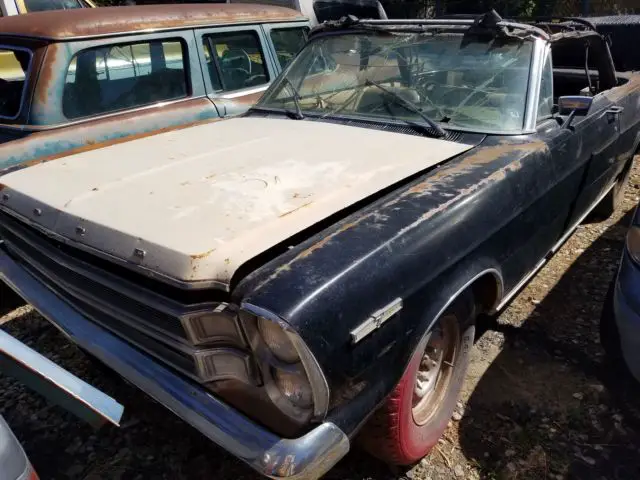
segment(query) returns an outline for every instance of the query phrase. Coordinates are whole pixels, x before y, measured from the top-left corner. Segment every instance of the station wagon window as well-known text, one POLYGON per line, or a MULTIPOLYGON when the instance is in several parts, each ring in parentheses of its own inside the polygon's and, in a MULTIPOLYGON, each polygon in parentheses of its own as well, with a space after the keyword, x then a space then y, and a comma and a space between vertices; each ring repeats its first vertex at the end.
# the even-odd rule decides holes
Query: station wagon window
POLYGON ((29 67, 31 59, 31 53, 25 50, 0 49, 0 116, 6 118, 14 118, 18 116, 20 109, 26 84, 26 77, 29 67))
POLYGON ((67 72, 63 98, 63 113, 67 118, 72 119, 118 111, 185 97, 188 92, 184 50, 184 46, 180 40, 167 40, 118 45, 109 45, 82 51, 72 59, 67 72))
POLYGON ((284 69, 285 67, 304 45, 307 39, 308 29, 307 27, 302 27, 300 28, 291 28, 273 29, 271 32, 271 38, 274 45, 280 67, 284 69))
POLYGON ((212 86, 215 91, 231 91, 263 85, 269 81, 269 76, 263 51, 261 47, 259 38, 255 32, 230 32, 203 36, 203 44, 208 70, 211 80, 212 86))
POLYGON ((80 0, 23 0, 27 12, 33 12, 53 10, 62 10, 88 7, 88 5, 80 0))
POLYGON ((542 73, 538 105, 537 120, 540 121, 551 117, 553 109, 553 75, 551 54, 549 54, 545 62, 542 73))

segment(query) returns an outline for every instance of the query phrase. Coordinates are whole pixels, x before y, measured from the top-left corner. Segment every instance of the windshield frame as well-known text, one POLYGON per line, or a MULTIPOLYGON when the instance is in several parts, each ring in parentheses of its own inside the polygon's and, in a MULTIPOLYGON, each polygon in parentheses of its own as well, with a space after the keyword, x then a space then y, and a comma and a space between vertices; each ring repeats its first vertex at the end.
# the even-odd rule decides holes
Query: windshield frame
POLYGON ((17 50, 25 52, 29 54, 29 64, 27 69, 24 73, 25 77, 18 110, 14 116, 0 115, 0 119, 14 121, 20 118, 23 112, 24 107, 29 86, 31 79, 31 75, 34 64, 33 57, 34 59, 34 53, 31 49, 21 46, 0 43, 0 50, 17 50))
MULTIPOLYGON (((469 127, 435 121, 435 123, 445 130, 485 134, 507 135, 512 136, 536 133, 536 116, 539 90, 541 81, 540 77, 547 41, 539 37, 531 35, 522 40, 532 42, 532 49, 524 101, 523 122, 522 128, 505 130, 476 127, 469 127)), ((287 110, 263 104, 263 101, 272 93, 286 87, 285 78, 295 62, 294 60, 274 79, 260 100, 249 110, 264 111, 280 112, 286 114, 287 110)), ((351 29, 333 30, 313 34, 298 55, 320 39, 331 36, 360 35, 372 34, 370 29, 362 29, 355 28, 351 29)), ((384 119, 353 115, 348 116, 341 113, 341 117, 347 119, 357 119, 369 121, 373 123, 396 123, 389 119, 384 119)), ((320 118, 325 115, 305 111, 304 116, 310 119, 320 118)), ((408 26, 407 30, 395 29, 394 32, 401 33, 417 33, 408 26)), ((330 121, 330 117, 325 117, 324 121, 330 121)))

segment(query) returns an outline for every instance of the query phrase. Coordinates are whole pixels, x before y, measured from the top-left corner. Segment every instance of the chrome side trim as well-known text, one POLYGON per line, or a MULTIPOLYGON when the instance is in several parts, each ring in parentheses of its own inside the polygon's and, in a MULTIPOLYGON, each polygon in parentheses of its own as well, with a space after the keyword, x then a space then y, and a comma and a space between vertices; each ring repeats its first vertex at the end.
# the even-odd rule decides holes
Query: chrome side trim
POLYGON ((352 345, 357 343, 379 328, 388 320, 401 310, 403 306, 403 302, 401 298, 396 298, 392 302, 373 313, 362 323, 350 332, 351 341, 352 345))
POLYGON ((301 437, 293 439, 281 438, 253 422, 200 387, 191 383, 122 340, 91 322, 35 279, 18 263, 0 248, 0 278, 73 341, 113 369, 131 383, 135 385, 206 436, 260 473, 271 478, 316 479, 322 476, 349 451, 350 443, 346 434, 330 421, 322 423, 301 437))
POLYGON ((614 187, 616 183, 614 183, 602 193, 599 196, 579 219, 571 226, 554 246, 550 250, 545 257, 540 260, 533 269, 520 280, 491 312, 492 313, 498 313, 523 287, 552 257, 573 233, 582 222, 600 202, 614 187))
POLYGON ((239 90, 224 94, 213 96, 214 101, 217 98, 227 99, 231 99, 265 91, 269 87, 271 82, 266 83, 261 86, 253 88, 239 90))
POLYGON ((501 301, 495 308, 492 312, 499 312, 522 288, 548 261, 547 256, 539 261, 534 268, 525 275, 507 295, 505 295, 501 301))
POLYGON ((106 421, 118 426, 125 408, 112 398, 57 365, 48 359, 0 329, 0 364, 4 373, 14 376, 44 396, 60 404, 79 417, 97 426, 106 421), (63 395, 56 395, 51 392, 59 392, 63 395))
POLYGON ((546 56, 547 46, 547 42, 537 38, 533 44, 533 52, 530 67, 530 75, 529 75, 524 117, 523 128, 526 132, 535 130, 536 124, 538 100, 542 76, 541 74, 546 56))
POLYGON ((555 253, 564 243, 581 223, 615 186, 615 182, 598 196, 598 197, 580 218, 575 222, 552 248, 551 247, 550 253, 555 253))

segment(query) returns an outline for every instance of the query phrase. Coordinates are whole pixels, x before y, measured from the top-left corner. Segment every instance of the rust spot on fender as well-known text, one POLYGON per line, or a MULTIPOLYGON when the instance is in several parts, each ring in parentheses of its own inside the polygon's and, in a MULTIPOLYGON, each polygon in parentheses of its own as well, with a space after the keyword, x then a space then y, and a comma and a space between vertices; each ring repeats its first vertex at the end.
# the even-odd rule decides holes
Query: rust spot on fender
MULTIPOLYGON (((397 199, 392 200, 386 206, 396 203, 401 198, 411 195, 422 195, 426 194, 435 186, 436 182, 444 178, 463 173, 471 167, 478 165, 487 164, 505 155, 511 154, 516 152, 525 153, 529 152, 546 151, 548 147, 543 141, 535 141, 524 143, 514 143, 506 142, 495 145, 484 147, 478 147, 473 150, 458 163, 449 166, 445 165, 436 170, 423 181, 413 186, 407 190, 397 199)), ((520 162, 515 162, 506 167, 510 170, 514 169, 517 170, 520 166, 520 162)))
MULTIPOLYGON (((544 151, 548 148, 544 142, 536 141, 537 142, 516 143, 505 142, 494 146, 485 147, 482 152, 474 152, 459 163, 450 167, 445 166, 433 173, 425 180, 406 190, 392 200, 386 203, 379 209, 368 213, 359 217, 353 221, 346 223, 334 231, 299 253, 292 259, 279 267, 256 287, 257 291, 278 277, 284 272, 289 271, 294 264, 310 256, 315 252, 323 248, 337 236, 355 227, 368 219, 373 218, 377 219, 381 217, 380 210, 394 205, 409 195, 423 194, 444 178, 463 172, 472 165, 487 163, 506 154, 514 152, 529 152, 544 151)), ((472 186, 458 190, 451 198, 434 208, 424 213, 409 225, 400 230, 389 240, 384 244, 387 245, 402 235, 418 226, 438 213, 449 208, 462 197, 472 194, 482 187, 504 178, 508 171, 517 171, 522 167, 519 160, 510 163, 472 186)))
POLYGON ((347 223, 338 229, 304 250, 288 262, 280 266, 267 278, 256 287, 256 291, 260 289, 270 282, 278 277, 282 273, 291 270, 291 266, 300 260, 308 257, 316 251, 323 248, 327 244, 336 236, 354 227, 373 215, 373 212, 360 217, 354 221, 347 223))

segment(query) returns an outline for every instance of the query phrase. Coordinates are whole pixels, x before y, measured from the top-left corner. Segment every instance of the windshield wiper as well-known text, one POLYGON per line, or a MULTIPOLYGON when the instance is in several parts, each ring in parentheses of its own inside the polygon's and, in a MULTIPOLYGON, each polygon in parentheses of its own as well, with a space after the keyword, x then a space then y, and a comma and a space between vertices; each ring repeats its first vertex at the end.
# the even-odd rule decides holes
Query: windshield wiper
POLYGON ((286 82, 293 92, 293 96, 292 96, 295 106, 296 110, 295 114, 293 118, 300 120, 305 119, 299 102, 300 98, 298 91, 286 75, 283 79, 283 82, 286 82))
POLYGON ((386 88, 374 81, 367 79, 364 85, 373 86, 379 89, 383 92, 397 101, 397 103, 409 110, 421 116, 432 130, 434 130, 439 138, 447 135, 447 133, 421 110, 417 105, 410 101, 405 99, 396 93, 386 88))

